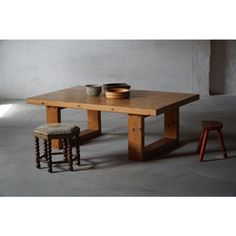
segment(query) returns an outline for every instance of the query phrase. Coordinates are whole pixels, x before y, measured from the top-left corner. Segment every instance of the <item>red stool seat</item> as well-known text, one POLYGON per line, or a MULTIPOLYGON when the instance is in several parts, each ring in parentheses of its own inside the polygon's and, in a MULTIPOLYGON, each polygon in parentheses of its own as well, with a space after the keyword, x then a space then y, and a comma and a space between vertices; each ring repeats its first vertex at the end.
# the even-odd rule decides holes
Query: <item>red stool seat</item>
POLYGON ((201 137, 196 152, 200 154, 200 161, 203 161, 206 147, 209 131, 214 130, 217 132, 218 139, 220 144, 221 150, 224 158, 227 158, 227 155, 224 143, 222 132, 223 125, 221 122, 217 121, 202 121, 202 126, 201 137))
POLYGON ((221 129, 223 128, 223 124, 221 122, 217 121, 202 121, 202 127, 206 129, 211 130, 221 129))

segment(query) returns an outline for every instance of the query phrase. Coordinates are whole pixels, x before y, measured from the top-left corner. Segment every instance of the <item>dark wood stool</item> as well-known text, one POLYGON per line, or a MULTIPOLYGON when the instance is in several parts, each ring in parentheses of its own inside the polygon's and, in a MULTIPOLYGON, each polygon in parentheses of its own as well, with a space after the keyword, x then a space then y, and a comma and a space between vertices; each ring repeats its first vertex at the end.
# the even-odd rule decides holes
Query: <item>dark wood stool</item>
POLYGON ((206 147, 209 131, 213 130, 217 131, 218 140, 219 140, 222 153, 224 158, 227 158, 227 155, 224 143, 222 132, 223 125, 221 122, 215 121, 202 121, 202 126, 201 137, 196 151, 199 155, 200 152, 200 161, 203 161, 206 147))
POLYGON ((71 171, 73 171, 73 161, 77 159, 77 164, 80 165, 80 145, 79 140, 80 128, 74 124, 64 123, 53 123, 51 124, 46 124, 39 127, 35 129, 33 133, 35 140, 36 163, 36 168, 41 168, 40 162, 43 162, 47 164, 48 168, 48 172, 52 173, 52 164, 68 163, 69 169, 71 171), (54 139, 61 139, 63 144, 63 152, 56 152, 52 153, 51 141, 54 139), (64 154, 64 160, 60 161, 52 161, 52 155, 59 155, 64 154), (40 152, 39 139, 43 139, 44 147, 44 154, 40 156, 40 152), (72 150, 72 138, 75 138, 75 154, 73 159, 72 150))

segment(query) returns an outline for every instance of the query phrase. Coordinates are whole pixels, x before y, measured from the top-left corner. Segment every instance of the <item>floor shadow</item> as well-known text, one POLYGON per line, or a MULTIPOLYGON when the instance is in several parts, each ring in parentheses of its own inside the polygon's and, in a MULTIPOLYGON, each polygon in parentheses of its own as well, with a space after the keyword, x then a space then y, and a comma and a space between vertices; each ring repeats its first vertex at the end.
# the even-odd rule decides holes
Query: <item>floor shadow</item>
MULTIPOLYGON (((81 165, 78 166, 75 162, 73 165, 74 169, 73 172, 82 171, 86 171, 94 169, 103 169, 120 166, 123 165, 128 165, 126 164, 132 165, 133 162, 128 159, 128 154, 125 152, 121 153, 119 153, 110 155, 110 154, 101 156, 91 157, 81 158, 81 165)), ((61 164, 54 164, 53 167, 53 173, 67 172, 71 172, 68 169, 68 165, 65 163, 61 164)), ((47 169, 47 165, 46 164, 40 167, 40 169, 47 169)))
MULTIPOLYGON (((128 152, 128 151, 103 155, 96 155, 95 157, 91 157, 81 158, 81 166, 76 166, 74 171, 87 171, 93 169, 103 169, 125 165, 131 165, 134 163, 128 159, 128 152)), ((196 150, 199 139, 199 137, 193 137, 179 140, 179 144, 171 148, 156 152, 152 153, 151 155, 147 157, 145 161, 153 161, 165 159, 169 159, 197 155, 196 150), (181 148, 192 143, 196 143, 196 147, 191 150, 193 151, 174 152, 181 148)), ((54 171, 55 173, 60 172, 68 171, 67 166, 54 165, 57 170, 54 171)), ((213 149, 212 147, 206 151, 206 155, 210 153, 220 152, 220 146, 213 149)), ((116 133, 112 138, 117 139, 117 136, 126 136, 128 133, 116 133)), ((213 158, 215 159, 206 160, 204 161, 223 160, 218 158, 217 159, 213 158)), ((226 151, 235 150, 232 145, 232 148, 228 148, 226 151)), ((104 140, 100 140, 96 138, 96 142, 104 142, 104 140)), ((216 138, 214 137, 210 137, 209 135, 209 140, 216 138)), ((111 133, 104 133, 105 136, 111 133)), ((91 142, 86 142, 89 143, 91 142)))
MULTIPOLYGON (((94 163, 91 162, 87 164, 82 164, 79 166, 76 164, 73 165, 73 170, 72 172, 75 172, 87 170, 94 169, 95 167, 94 163)), ((64 167, 55 165, 54 167, 53 165, 53 173, 67 172, 71 172, 69 169, 68 171, 68 167, 64 167), (56 171, 55 169, 56 167, 56 171)))
POLYGON ((111 154, 94 157, 86 158, 82 159, 93 166, 93 168, 103 169, 120 166, 127 165, 131 165, 133 162, 128 159, 128 153, 124 152, 125 153, 111 154))
MULTIPOLYGON (((74 168, 72 172, 82 171, 84 170, 93 169, 95 168, 95 163, 89 161, 86 163, 84 163, 79 166, 78 165, 74 163, 73 165, 73 169, 74 168)), ((53 173, 70 172, 71 172, 68 168, 68 165, 66 164, 54 164, 53 167, 53 173)), ((46 166, 41 166, 40 170, 41 169, 48 169, 48 167, 46 166)), ((82 160, 82 162, 85 162, 85 160, 82 160)))
MULTIPOLYGON (((175 158, 188 156, 195 155, 200 155, 196 153, 198 139, 196 138, 190 138, 186 139, 180 140, 179 145, 177 145, 171 148, 154 153, 147 158, 147 161, 157 160, 166 159, 170 159, 175 158), (192 151, 186 152, 179 152, 175 153, 175 151, 191 143, 195 143, 196 141, 196 147, 192 151)), ((213 148, 206 150, 205 155, 209 154, 210 153, 214 153, 218 152, 221 153, 220 146, 219 147, 212 149, 213 148)), ((233 147, 231 148, 227 148, 227 151, 235 151, 235 148, 233 147)))
POLYGON ((222 160, 220 161, 225 160, 226 162, 227 159, 236 158, 236 156, 229 156, 226 158, 221 157, 223 158, 216 158, 204 160, 203 162, 208 162, 215 161, 219 161, 222 160))

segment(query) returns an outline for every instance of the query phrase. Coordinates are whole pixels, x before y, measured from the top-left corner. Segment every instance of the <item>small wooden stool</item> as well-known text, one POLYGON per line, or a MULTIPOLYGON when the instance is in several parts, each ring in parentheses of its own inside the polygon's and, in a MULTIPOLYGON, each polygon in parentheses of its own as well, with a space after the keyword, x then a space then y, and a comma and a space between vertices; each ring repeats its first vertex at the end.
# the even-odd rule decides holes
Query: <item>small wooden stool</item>
POLYGON ((217 131, 218 140, 219 140, 221 148, 222 153, 224 158, 227 158, 227 155, 224 143, 222 132, 223 125, 221 122, 215 121, 202 121, 202 126, 201 137, 196 151, 199 155, 200 152, 200 161, 203 161, 206 147, 209 131, 213 130, 217 131))
POLYGON ((46 124, 39 127, 34 130, 33 134, 35 138, 36 165, 37 168, 41 168, 40 162, 45 162, 48 166, 48 172, 52 173, 52 164, 67 163, 70 171, 73 171, 73 161, 77 159, 77 164, 80 165, 80 147, 79 140, 80 128, 74 124, 62 123, 52 123, 50 124, 46 124), (54 139, 61 139, 63 144, 63 152, 52 153, 51 141, 54 139), (58 155, 63 154, 65 159, 61 161, 52 161, 52 155, 58 155), (44 153, 41 157, 40 154, 39 140, 40 138, 43 139, 44 145, 44 153), (72 153, 72 138, 75 137, 75 148, 76 150, 75 157, 73 160, 72 153))

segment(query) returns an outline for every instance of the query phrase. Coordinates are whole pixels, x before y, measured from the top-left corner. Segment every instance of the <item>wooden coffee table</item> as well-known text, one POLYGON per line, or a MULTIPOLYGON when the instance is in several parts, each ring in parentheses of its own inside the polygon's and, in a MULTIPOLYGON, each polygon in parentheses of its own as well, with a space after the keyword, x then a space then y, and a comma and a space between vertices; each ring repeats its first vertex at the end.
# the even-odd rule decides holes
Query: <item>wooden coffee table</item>
MULTIPOLYGON (((177 144, 179 140, 179 107, 199 99, 199 95, 195 94, 179 93, 153 91, 137 90, 131 90, 130 97, 129 99, 108 99, 103 96, 95 97, 87 96, 85 87, 81 86, 77 86, 33 97, 27 98, 27 103, 46 106, 46 113, 47 123, 57 123, 61 122, 61 109, 69 108, 78 109, 83 109, 87 110, 88 129, 81 132, 80 136, 82 141, 94 138, 101 135, 101 111, 109 112, 128 113, 128 154, 130 160, 143 161, 151 155, 154 152, 162 150, 165 148, 170 148, 177 144), (153 143, 145 146, 144 137, 144 119, 148 116, 157 116, 164 113, 164 137, 153 143)), ((60 144, 58 140, 54 140, 53 147, 60 148, 60 144)))

